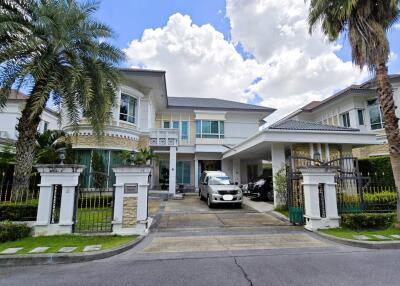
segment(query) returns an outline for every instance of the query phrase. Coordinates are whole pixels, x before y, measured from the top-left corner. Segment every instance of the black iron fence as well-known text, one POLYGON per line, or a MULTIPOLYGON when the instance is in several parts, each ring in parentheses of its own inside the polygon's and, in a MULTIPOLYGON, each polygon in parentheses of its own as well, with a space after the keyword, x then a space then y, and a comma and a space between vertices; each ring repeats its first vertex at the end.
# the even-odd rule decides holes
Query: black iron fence
MULTIPOLYGON (((318 160, 301 156, 291 156, 287 162, 287 202, 290 221, 296 224, 304 224, 304 203, 303 178, 300 169, 320 165, 334 167, 337 169, 335 177, 336 188, 338 209, 339 214, 356 213, 365 213, 379 212, 384 213, 396 211, 398 194, 393 183, 388 182, 385 174, 372 173, 363 174, 359 172, 358 159, 351 156, 345 156, 333 159, 328 162, 322 162, 318 160)), ((320 197, 321 215, 324 215, 324 201, 322 189, 320 187, 320 197)))
POLYGON ((4 173, 0 174, 0 221, 6 220, 17 221, 31 221, 36 220, 36 216, 37 212, 39 195, 39 187, 37 186, 40 181, 40 177, 39 173, 32 173, 30 180, 29 188, 20 188, 14 185, 11 178, 4 173))

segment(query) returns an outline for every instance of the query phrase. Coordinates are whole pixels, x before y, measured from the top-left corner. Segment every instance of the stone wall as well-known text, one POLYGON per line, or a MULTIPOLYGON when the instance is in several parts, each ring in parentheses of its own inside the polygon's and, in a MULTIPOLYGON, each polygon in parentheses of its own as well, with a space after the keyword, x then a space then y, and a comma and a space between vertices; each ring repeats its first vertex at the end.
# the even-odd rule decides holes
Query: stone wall
POLYGON ((137 198, 135 197, 124 197, 123 202, 123 210, 122 227, 125 228, 132 228, 136 226, 137 210, 137 198))
POLYGON ((142 137, 138 140, 133 140, 129 138, 120 137, 114 136, 106 136, 99 138, 94 135, 80 135, 76 136, 71 136, 71 142, 74 148, 105 148, 125 150, 131 150, 135 149, 139 147, 144 148, 148 146, 149 142, 148 137, 142 137))
POLYGON ((367 158, 373 156, 382 156, 389 155, 389 153, 388 144, 383 144, 379 145, 375 145, 367 146, 359 148, 354 148, 353 151, 353 155, 358 158, 367 158))

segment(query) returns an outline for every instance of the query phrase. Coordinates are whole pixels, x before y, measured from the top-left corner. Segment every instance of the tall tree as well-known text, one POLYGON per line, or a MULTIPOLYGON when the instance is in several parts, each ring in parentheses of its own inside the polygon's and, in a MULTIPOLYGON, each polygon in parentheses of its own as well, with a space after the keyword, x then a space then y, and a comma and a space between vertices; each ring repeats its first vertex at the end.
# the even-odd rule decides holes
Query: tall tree
POLYGON ((19 134, 16 146, 16 159, 14 183, 14 189, 27 189, 35 153, 35 137, 42 113, 50 97, 56 105, 62 106, 72 124, 77 125, 81 114, 85 115, 92 125, 95 132, 100 134, 110 117, 110 110, 114 103, 117 86, 120 78, 119 70, 115 67, 122 58, 122 52, 105 41, 114 35, 112 30, 106 25, 94 20, 93 15, 100 5, 95 1, 91 1, 80 3, 74 0, 1 0, 0 5, 0 108, 4 107, 12 87, 30 89, 30 95, 27 100, 16 128, 19 134))
POLYGON ((400 220, 400 134, 398 122, 395 112, 396 109, 393 96, 393 89, 389 79, 387 64, 390 53, 390 48, 387 36, 387 32, 399 18, 399 0, 310 0, 309 19, 310 32, 320 24, 325 35, 332 41, 336 41, 342 33, 347 33, 350 44, 351 45, 353 62, 361 68, 365 66, 376 75, 377 92, 378 92, 381 109, 384 119, 385 130, 388 141, 391 163, 396 185, 398 191, 397 214, 398 223, 400 220))

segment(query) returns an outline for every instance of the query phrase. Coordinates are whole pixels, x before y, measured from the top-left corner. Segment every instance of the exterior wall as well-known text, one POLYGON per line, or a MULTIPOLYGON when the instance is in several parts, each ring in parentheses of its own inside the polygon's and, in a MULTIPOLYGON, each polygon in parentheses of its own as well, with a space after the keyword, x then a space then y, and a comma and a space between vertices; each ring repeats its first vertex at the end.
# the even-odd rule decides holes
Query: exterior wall
POLYGON ((80 135, 76 136, 70 136, 74 148, 78 149, 87 148, 111 149, 114 150, 126 150, 130 151, 139 148, 146 148, 148 145, 148 137, 142 137, 137 140, 126 138, 110 136, 105 136, 100 139, 93 135, 80 135))
POLYGON ((383 144, 379 145, 373 145, 360 148, 354 148, 353 151, 353 155, 358 158, 365 158, 373 156, 380 156, 389 155, 388 144, 383 144))
MULTIPOLYGON (((1 110, 0 115, 0 138, 15 140, 18 138, 18 134, 15 128, 21 115, 22 110, 25 102, 22 100, 9 100, 6 106, 1 110)), ((39 133, 43 133, 44 129, 44 121, 48 122, 48 130, 56 130, 60 129, 57 116, 49 111, 48 110, 44 110, 41 116, 42 120, 39 124, 38 129, 39 133)))

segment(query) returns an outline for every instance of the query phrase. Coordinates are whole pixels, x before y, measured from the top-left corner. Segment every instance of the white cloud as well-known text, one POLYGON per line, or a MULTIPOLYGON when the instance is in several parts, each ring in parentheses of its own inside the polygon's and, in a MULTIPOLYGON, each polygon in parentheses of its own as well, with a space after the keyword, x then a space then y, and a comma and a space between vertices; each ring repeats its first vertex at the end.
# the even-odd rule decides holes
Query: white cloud
POLYGON ((272 121, 306 104, 310 101, 323 99, 339 89, 360 81, 367 76, 367 72, 361 72, 349 62, 342 60, 334 53, 342 47, 327 41, 317 28, 311 37, 308 32, 307 17, 307 7, 304 1, 294 0, 227 0, 227 16, 230 20, 232 41, 228 41, 211 25, 198 26, 192 23, 191 18, 178 13, 171 16, 166 26, 155 29, 146 29, 140 39, 133 40, 125 51, 129 60, 132 65, 167 70, 167 83, 170 96, 214 97, 234 100, 245 101, 257 95, 261 96, 263 105, 281 109, 267 121, 272 121), (254 59, 245 59, 235 50, 235 45, 240 43, 245 50, 253 55, 254 59), (258 76, 262 79, 253 83, 258 76))
POLYGON ((400 30, 400 23, 396 24, 394 26, 395 28, 400 30))
POLYGON ((215 30, 213 26, 209 25, 198 26, 192 23, 191 18, 178 13, 171 16, 166 26, 162 28, 145 30, 141 39, 132 41, 125 51, 131 64, 136 65, 144 65, 150 68, 162 69, 167 71, 167 83, 170 96, 215 97, 243 101, 245 97, 243 92, 262 71, 262 67, 254 60, 244 60, 236 50, 233 44, 225 40, 223 34, 215 30))
POLYGON ((351 62, 344 62, 334 52, 341 48, 336 44, 329 43, 319 29, 314 30, 313 34, 309 36, 307 20, 308 8, 304 1, 292 0, 227 0, 227 15, 231 22, 233 41, 240 42, 245 49, 253 54, 257 60, 265 65, 263 80, 251 87, 252 91, 262 96, 264 100, 262 104, 280 109, 267 121, 273 121, 313 100, 320 100, 330 95, 337 90, 359 81, 367 76, 367 72, 360 72, 358 68, 353 66, 351 62))

